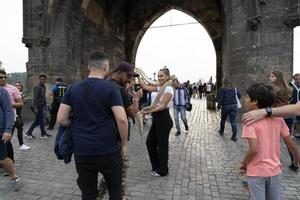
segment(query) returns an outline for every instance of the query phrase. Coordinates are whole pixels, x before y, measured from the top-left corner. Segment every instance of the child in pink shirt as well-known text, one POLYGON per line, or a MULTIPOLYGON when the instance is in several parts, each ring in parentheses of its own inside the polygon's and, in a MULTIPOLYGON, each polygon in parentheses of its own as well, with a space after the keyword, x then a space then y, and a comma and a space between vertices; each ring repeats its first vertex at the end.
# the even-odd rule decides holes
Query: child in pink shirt
MULTIPOLYGON (((243 173, 247 172, 247 179, 249 190, 251 200, 262 200, 266 199, 279 200, 283 199, 281 189, 281 180, 282 166, 280 162, 280 137, 282 137, 295 158, 294 164, 298 166, 300 159, 299 153, 294 143, 289 134, 289 130, 284 121, 283 118, 275 117, 267 117, 248 126, 243 125, 242 138, 248 139, 248 150, 244 158, 240 163, 239 169, 243 173)), ((272 86, 261 83, 257 83, 249 87, 246 92, 247 96, 245 101, 246 107, 249 110, 271 107, 276 100, 276 95, 272 88, 272 86)))

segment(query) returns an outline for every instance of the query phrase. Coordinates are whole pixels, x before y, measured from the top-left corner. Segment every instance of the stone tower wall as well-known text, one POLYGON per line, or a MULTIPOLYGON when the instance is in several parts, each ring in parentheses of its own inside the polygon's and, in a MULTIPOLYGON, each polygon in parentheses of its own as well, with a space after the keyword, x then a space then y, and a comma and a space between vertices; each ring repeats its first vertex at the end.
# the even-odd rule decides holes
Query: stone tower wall
POLYGON ((231 76, 241 90, 245 91, 246 87, 255 81, 268 81, 268 77, 271 70, 276 69, 282 70, 287 78, 291 75, 293 63, 293 28, 300 24, 300 0, 172 0, 146 0, 142 1, 134 0, 116 0, 112 1, 100 0, 24 0, 24 31, 23 42, 28 47, 29 55, 27 66, 29 88, 36 84, 39 73, 49 75, 49 83, 59 76, 70 82, 83 78, 88 74, 86 68, 88 55, 94 51, 102 51, 109 55, 112 69, 117 62, 124 60, 134 63, 137 49, 140 42, 148 27, 159 17, 170 9, 178 9, 192 16, 204 26, 211 38, 215 48, 217 57, 217 77, 218 87, 222 85, 222 77, 231 76))

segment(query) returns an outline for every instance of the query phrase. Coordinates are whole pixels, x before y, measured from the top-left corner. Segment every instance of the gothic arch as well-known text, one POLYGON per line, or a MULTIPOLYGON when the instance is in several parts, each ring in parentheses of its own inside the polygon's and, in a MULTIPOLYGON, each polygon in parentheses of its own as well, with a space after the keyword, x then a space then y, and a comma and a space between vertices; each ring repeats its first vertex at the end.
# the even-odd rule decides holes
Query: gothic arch
POLYGON ((152 13, 141 21, 140 25, 138 26, 135 24, 129 24, 128 26, 129 38, 127 42, 132 42, 127 45, 127 59, 134 63, 138 47, 144 35, 150 26, 160 17, 164 14, 173 9, 178 10, 190 16, 196 20, 207 32, 211 39, 213 43, 216 55, 216 72, 218 85, 222 84, 221 83, 223 71, 222 70, 222 43, 223 29, 224 31, 223 24, 223 13, 221 7, 216 6, 214 11, 208 10, 210 13, 206 14, 204 11, 203 14, 195 13, 195 11, 187 9, 183 6, 170 5, 166 5, 166 6, 152 13), (210 15, 217 13, 218 17, 214 19, 211 24, 207 19, 210 15))

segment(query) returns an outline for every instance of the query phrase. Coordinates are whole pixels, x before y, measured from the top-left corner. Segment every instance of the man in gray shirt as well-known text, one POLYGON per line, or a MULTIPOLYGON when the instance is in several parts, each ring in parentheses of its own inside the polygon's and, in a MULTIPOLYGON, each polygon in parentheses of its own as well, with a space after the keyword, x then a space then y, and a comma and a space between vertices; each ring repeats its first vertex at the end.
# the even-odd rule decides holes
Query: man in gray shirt
POLYGON ((39 125, 40 126, 41 134, 41 138, 47 138, 51 136, 52 135, 47 134, 45 130, 45 124, 44 126, 45 118, 46 99, 45 96, 46 90, 45 83, 47 79, 47 76, 45 75, 40 75, 39 77, 40 83, 36 86, 35 87, 33 93, 34 96, 32 105, 32 109, 35 115, 35 119, 32 124, 28 131, 25 133, 25 137, 26 136, 33 139, 34 138, 36 138, 32 133, 35 127, 39 125))

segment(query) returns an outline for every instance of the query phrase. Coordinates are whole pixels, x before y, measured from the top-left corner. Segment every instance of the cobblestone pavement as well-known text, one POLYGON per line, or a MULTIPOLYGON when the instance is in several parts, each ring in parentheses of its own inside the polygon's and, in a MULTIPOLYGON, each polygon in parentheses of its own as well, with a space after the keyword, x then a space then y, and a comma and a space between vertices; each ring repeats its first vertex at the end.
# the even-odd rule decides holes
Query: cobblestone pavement
MULTIPOLYGON (((189 115, 188 119, 190 126, 190 131, 186 134, 182 129, 182 134, 176 138, 175 133, 175 128, 173 128, 170 135, 169 166, 169 175, 166 177, 153 177, 149 174, 151 169, 145 145, 146 134, 142 144, 139 136, 137 132, 137 124, 132 128, 131 139, 129 145, 129 156, 130 167, 128 173, 127 183, 128 199, 139 200, 143 199, 164 200, 205 200, 248 199, 247 192, 243 191, 242 184, 242 179, 239 175, 236 169, 237 164, 245 152, 246 144, 241 138, 237 143, 230 141, 231 131, 229 124, 227 123, 224 137, 220 137, 217 132, 219 127, 220 116, 218 112, 206 110, 206 101, 204 100, 193 100, 193 110, 189 115)), ((9 178, 0 176, 0 200, 35 200, 70 199, 75 200, 80 199, 80 192, 75 182, 77 177, 73 162, 67 165, 62 162, 57 160, 53 152, 54 137, 46 139, 38 138, 34 140, 25 139, 25 143, 33 148, 29 151, 22 152, 17 149, 17 142, 15 135, 13 141, 15 147, 16 167, 22 182, 22 188, 18 193, 11 190, 9 182, 9 178)), ((288 169, 289 159, 285 145, 282 145, 283 183, 283 187, 285 199, 300 199, 300 175, 288 169)), ((40 129, 35 129, 34 133, 37 137, 40 129)), ((146 132, 149 127, 150 122, 145 126, 146 132)), ((56 131, 49 131, 49 133, 54 135, 56 131)), ((30 123, 26 123, 26 131, 30 123)), ((300 146, 300 140, 297 139, 298 146, 300 146)))

